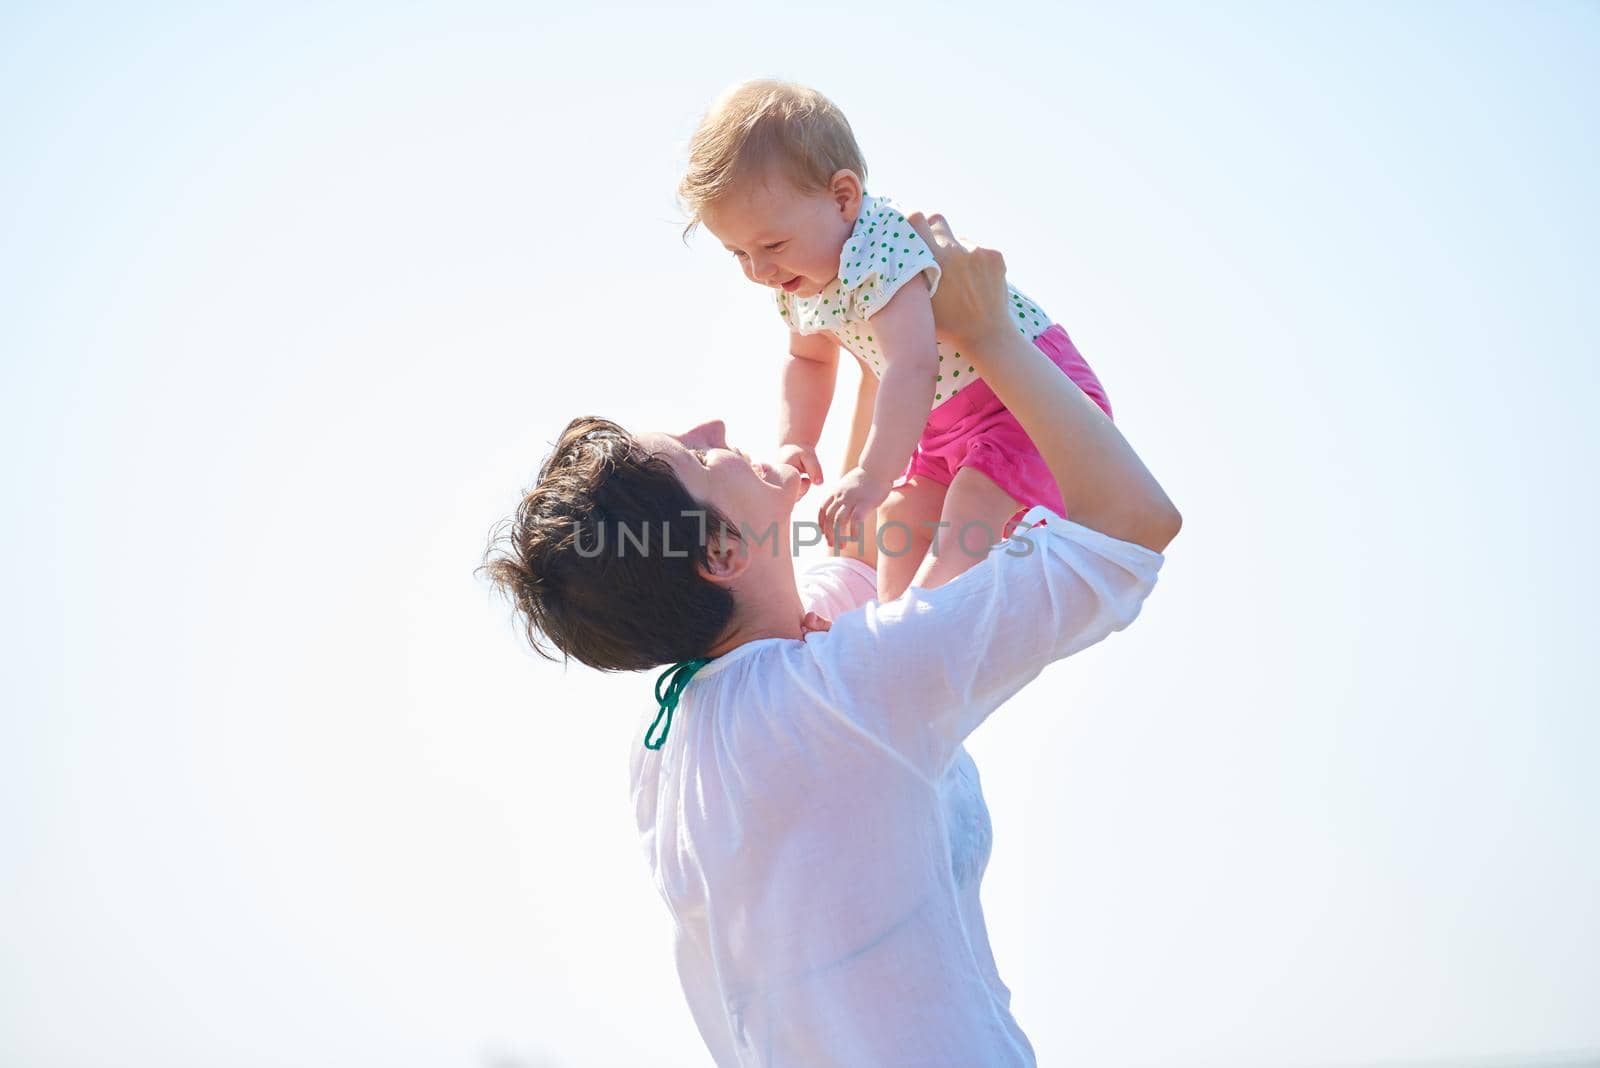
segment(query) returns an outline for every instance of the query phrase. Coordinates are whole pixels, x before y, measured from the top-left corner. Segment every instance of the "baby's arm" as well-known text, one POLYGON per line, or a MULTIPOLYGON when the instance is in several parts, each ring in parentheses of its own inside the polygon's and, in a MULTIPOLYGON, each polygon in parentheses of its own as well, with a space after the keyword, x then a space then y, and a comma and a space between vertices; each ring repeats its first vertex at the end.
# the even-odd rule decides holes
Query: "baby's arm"
MULTIPOLYGON (((859 360, 859 382, 842 468, 847 471, 858 466, 872 422, 879 383, 875 374, 859 360)), ((876 568, 877 564, 876 511, 869 511, 865 520, 864 536, 860 539, 845 539, 835 543, 829 539, 835 555, 853 556, 876 568)))
POLYGON ((883 502, 893 482, 904 469, 925 426, 932 406, 938 357, 930 291, 924 277, 903 286, 870 320, 876 344, 883 356, 884 369, 877 393, 872 426, 856 467, 845 475, 822 509, 820 517, 824 531, 851 530, 855 521, 883 502))
POLYGON ((814 485, 820 484, 823 478, 816 450, 834 394, 839 346, 831 336, 823 333, 805 335, 790 332, 790 352, 784 366, 779 427, 780 444, 779 461, 799 468, 814 485))

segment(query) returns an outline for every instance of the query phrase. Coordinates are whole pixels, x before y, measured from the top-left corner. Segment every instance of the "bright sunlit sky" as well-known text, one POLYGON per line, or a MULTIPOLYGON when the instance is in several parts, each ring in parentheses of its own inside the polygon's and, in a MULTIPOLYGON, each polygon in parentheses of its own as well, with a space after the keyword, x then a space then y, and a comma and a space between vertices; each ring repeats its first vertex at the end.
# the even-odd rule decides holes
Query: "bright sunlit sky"
MULTIPOLYGON (((758 454, 774 447, 782 323, 710 238, 681 243, 673 188, 695 120, 716 91, 745 76, 789 76, 825 90, 850 116, 870 165, 869 186, 1006 252, 1012 280, 1068 328, 1109 389, 1120 425, 1186 516, 1137 626, 1046 672, 971 739, 996 828, 984 900, 998 966, 1043 1064, 1289 1066, 1518 1063, 1600 1051, 1600 699, 1594 679, 1596 295, 1600 290, 1600 7, 1577 3, 1246 6, 754 5, 678 10, 517 5, 9 5, 0 19, 0 472, 5 492, 0 743, 0 1063, 24 1067, 706 1065, 672 965, 669 921, 633 832, 626 763, 653 708, 652 675, 604 676, 535 659, 473 567, 568 418, 594 412, 644 430, 725 417, 732 442, 758 454)), ((835 475, 857 374, 846 366, 821 455, 835 475)))

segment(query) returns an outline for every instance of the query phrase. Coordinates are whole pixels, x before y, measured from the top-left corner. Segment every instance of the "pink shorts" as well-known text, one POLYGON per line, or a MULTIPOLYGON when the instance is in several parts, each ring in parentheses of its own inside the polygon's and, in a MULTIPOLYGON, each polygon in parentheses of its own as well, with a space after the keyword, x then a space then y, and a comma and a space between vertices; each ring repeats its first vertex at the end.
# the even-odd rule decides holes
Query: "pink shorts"
MULTIPOLYGON (((954 398, 935 407, 904 473, 895 485, 901 485, 909 477, 927 478, 948 487, 957 471, 967 466, 980 471, 1020 502, 1020 511, 1041 504, 1065 516, 1065 507, 1055 481, 1037 448, 1014 416, 1002 404, 985 380, 959 390, 954 398)), ((1102 386, 1061 325, 1052 325, 1034 343, 1110 417, 1112 409, 1102 386)), ((951 361, 945 360, 938 385, 948 384, 963 368, 949 368, 951 361)))

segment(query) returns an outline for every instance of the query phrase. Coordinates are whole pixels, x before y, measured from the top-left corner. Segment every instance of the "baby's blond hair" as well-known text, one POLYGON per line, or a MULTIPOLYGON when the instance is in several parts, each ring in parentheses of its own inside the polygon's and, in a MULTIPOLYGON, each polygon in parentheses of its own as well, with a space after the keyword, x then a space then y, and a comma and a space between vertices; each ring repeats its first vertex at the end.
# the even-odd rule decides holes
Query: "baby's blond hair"
POLYGON ((867 167, 844 113, 818 91, 789 82, 762 79, 744 82, 724 92, 710 107, 690 141, 688 167, 677 188, 680 201, 689 218, 686 236, 700 223, 704 210, 748 177, 775 165, 799 190, 825 191, 838 170, 852 170, 865 185, 867 167))

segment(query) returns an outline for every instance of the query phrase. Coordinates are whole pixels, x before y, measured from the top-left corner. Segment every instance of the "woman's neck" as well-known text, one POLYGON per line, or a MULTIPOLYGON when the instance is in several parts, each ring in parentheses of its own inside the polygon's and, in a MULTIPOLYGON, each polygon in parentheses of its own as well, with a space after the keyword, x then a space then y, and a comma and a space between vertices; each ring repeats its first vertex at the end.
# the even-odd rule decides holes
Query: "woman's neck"
POLYGON ((802 639, 804 633, 801 622, 804 611, 799 595, 792 561, 786 556, 772 562, 778 565, 747 576, 750 581, 743 583, 735 593, 735 613, 729 627, 708 652, 709 657, 720 656, 748 642, 770 638, 802 639))

